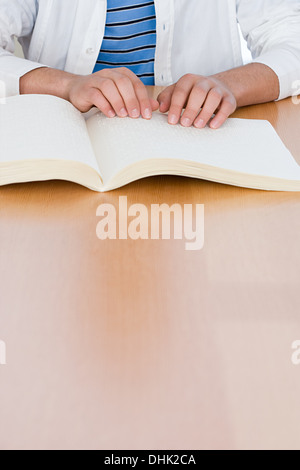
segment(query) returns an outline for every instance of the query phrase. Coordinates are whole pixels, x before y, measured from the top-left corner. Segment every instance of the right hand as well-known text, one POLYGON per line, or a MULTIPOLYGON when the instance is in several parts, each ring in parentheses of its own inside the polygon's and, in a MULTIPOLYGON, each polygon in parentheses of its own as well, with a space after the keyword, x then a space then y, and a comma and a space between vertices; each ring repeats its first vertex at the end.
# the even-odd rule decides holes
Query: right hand
POLYGON ((81 112, 86 112, 95 106, 107 116, 111 118, 115 116, 137 118, 141 116, 146 119, 151 119, 153 111, 157 110, 159 106, 159 101, 149 98, 146 86, 143 83, 133 72, 126 68, 104 69, 91 75, 85 76, 80 76, 76 75, 71 77, 69 82, 67 96, 69 101, 81 112))

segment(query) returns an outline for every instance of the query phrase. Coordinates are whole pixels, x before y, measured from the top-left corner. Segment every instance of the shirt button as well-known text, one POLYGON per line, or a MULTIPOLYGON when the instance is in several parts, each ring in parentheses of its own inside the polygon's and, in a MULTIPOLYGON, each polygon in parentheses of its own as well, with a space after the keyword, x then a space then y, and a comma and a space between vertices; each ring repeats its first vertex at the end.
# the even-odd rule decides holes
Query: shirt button
POLYGON ((86 54, 91 55, 95 52, 94 48, 91 47, 86 49, 86 54))

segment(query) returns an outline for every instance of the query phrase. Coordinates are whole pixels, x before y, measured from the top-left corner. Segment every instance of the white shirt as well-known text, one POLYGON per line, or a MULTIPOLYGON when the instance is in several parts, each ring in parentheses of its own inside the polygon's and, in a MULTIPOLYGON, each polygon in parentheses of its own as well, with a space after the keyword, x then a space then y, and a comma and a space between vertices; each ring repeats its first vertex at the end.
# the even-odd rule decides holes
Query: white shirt
MULTIPOLYGON (((243 65, 238 23, 247 41, 255 62, 266 64, 278 75, 280 83, 280 99, 290 96, 293 91, 293 83, 300 78, 300 0, 155 0, 157 19, 157 45, 155 63, 155 85, 166 86, 176 82, 183 74, 192 73, 207 76, 243 65)), ((107 7, 106 0, 0 0, 0 84, 6 96, 19 94, 19 78, 28 72, 43 65, 83 75, 92 73, 101 45, 104 33, 107 7), (21 41, 27 61, 13 56, 15 35, 21 41)))

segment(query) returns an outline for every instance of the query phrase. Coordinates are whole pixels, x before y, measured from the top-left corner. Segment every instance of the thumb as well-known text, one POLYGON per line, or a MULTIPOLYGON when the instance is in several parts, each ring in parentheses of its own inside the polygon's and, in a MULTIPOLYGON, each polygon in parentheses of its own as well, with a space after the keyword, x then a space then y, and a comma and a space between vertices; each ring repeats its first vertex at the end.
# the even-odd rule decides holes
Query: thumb
POLYGON ((159 107, 159 103, 156 99, 150 98, 150 102, 152 109, 152 111, 157 111, 159 107))
POLYGON ((175 84, 168 87, 160 93, 157 99, 157 100, 159 104, 159 108, 160 112, 165 113, 168 111, 169 111, 171 103, 172 96, 176 85, 175 84))

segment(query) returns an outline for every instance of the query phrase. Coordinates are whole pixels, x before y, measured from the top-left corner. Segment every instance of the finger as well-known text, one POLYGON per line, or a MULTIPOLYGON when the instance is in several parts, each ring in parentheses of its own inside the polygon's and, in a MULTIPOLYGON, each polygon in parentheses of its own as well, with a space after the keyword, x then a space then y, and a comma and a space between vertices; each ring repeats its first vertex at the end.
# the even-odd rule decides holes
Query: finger
POLYGON ((139 111, 143 118, 148 119, 152 118, 152 111, 157 109, 155 105, 153 110, 152 102, 149 97, 147 89, 143 82, 130 69, 124 67, 118 69, 118 72, 128 77, 131 82, 133 86, 134 91, 139 104, 139 111))
POLYGON ((132 82, 135 89, 136 95, 139 101, 142 117, 148 119, 152 117, 152 112, 157 110, 159 106, 158 101, 149 97, 148 92, 146 87, 137 75, 129 69, 125 67, 120 68, 116 69, 119 73, 126 75, 132 82))
POLYGON ((128 113, 131 118, 138 118, 141 113, 141 109, 139 101, 136 90, 132 81, 126 74, 122 74, 118 73, 113 76, 114 81, 124 102, 128 113))
POLYGON ((107 117, 112 118, 116 116, 116 114, 114 110, 109 102, 104 96, 101 92, 101 91, 95 88, 91 88, 89 92, 90 96, 89 95, 89 100, 91 105, 97 107, 101 112, 107 116, 107 117))
POLYGON ((107 100, 111 105, 114 110, 119 117, 126 117, 128 114, 125 103, 119 91, 117 86, 111 78, 102 78, 98 76, 95 84, 100 91, 107 100))
POLYGON ((159 94, 157 100, 159 104, 159 108, 160 112, 165 113, 169 111, 171 103, 172 96, 175 88, 176 84, 175 84, 168 87, 159 94))
POLYGON ((186 104, 188 100, 194 84, 192 80, 189 80, 184 77, 184 79, 179 81, 176 86, 171 99, 171 103, 168 115, 168 120, 169 124, 177 125, 181 117, 182 111, 186 104))
POLYGON ((219 106, 223 98, 223 93, 221 89, 217 88, 212 88, 209 92, 206 99, 201 111, 196 119, 194 123, 195 127, 200 128, 201 128, 205 127, 211 117, 219 106))
POLYGON ((134 80, 133 84, 138 101, 139 101, 140 109, 141 114, 144 119, 151 119, 152 115, 153 108, 146 87, 140 79, 136 79, 138 80, 134 80))
POLYGON ((207 81, 201 81, 196 84, 191 91, 189 99, 185 110, 181 118, 181 124, 185 127, 189 127, 193 124, 201 109, 205 101, 210 90, 210 83, 207 81))
POLYGON ((150 102, 152 109, 152 111, 157 111, 159 108, 159 102, 156 100, 152 98, 150 98, 150 102))
POLYGON ((217 129, 221 127, 228 118, 236 109, 236 102, 234 98, 229 96, 224 98, 222 102, 219 110, 216 115, 212 120, 209 126, 213 129, 217 129))

